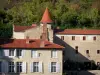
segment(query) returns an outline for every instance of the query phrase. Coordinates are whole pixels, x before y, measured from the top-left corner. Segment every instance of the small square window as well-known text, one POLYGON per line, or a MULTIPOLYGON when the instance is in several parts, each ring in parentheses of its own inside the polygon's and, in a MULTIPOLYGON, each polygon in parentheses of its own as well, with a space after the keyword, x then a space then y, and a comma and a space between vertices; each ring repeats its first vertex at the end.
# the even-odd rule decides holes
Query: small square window
POLYGON ((86 36, 83 36, 83 40, 86 40, 86 36))
POLYGON ((64 36, 61 36, 61 39, 64 40, 64 36))
POLYGON ((97 50, 97 54, 100 54, 100 50, 97 50))
POLYGON ((86 53, 89 54, 89 50, 86 50, 86 53))
POLYGON ((72 36, 72 40, 75 40, 75 36, 72 36))
POLYGON ((94 35, 93 40, 96 40, 96 36, 95 37, 94 35))

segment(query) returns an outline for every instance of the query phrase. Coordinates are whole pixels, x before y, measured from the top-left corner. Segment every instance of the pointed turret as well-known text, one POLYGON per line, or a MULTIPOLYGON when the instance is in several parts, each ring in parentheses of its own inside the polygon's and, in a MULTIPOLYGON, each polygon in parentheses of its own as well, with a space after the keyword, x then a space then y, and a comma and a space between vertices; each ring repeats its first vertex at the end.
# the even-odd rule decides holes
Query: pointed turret
POLYGON ((40 22, 43 23, 52 23, 52 20, 51 20, 48 8, 46 8, 42 18, 40 22))

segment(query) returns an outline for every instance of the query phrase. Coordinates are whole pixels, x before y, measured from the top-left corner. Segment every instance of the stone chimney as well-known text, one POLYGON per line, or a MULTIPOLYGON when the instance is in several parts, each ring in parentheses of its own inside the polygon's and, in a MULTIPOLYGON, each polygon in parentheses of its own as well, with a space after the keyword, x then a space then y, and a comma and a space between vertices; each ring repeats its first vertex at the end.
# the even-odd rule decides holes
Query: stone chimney
POLYGON ((29 36, 26 36, 26 44, 29 44, 29 36))
POLYGON ((47 25, 45 23, 43 26, 42 39, 41 37, 40 47, 44 47, 45 45, 45 43, 44 43, 47 39, 48 41, 47 36, 47 25))

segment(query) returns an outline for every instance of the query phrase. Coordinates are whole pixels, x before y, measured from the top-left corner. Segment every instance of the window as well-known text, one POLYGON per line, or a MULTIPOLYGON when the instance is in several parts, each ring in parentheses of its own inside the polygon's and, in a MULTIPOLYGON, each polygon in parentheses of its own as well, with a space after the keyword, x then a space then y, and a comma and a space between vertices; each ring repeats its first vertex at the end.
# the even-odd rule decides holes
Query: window
POLYGON ((56 62, 51 62, 51 72, 56 72, 56 62))
POLYGON ((14 49, 10 49, 9 52, 9 56, 14 56, 14 52, 15 50, 14 49))
POLYGON ((37 58, 38 56, 38 54, 36 50, 32 50, 32 56, 33 58, 37 58))
POLYGON ((86 53, 89 54, 89 50, 86 50, 86 53))
POLYGON ((39 62, 33 62, 33 72, 39 72, 39 62))
POLYGON ((100 62, 97 62, 97 66, 100 66, 100 62))
POLYGON ((0 56, 3 56, 3 51, 4 50, 0 49, 0 56))
POLYGON ((75 40, 75 36, 72 36, 72 40, 75 40))
POLYGON ((100 50, 97 50, 97 54, 100 54, 100 50))
POLYGON ((0 71, 1 73, 2 65, 1 67, 2 62, 0 62, 0 71))
POLYGON ((22 62, 17 62, 17 70, 18 74, 20 72, 22 72, 22 62))
POLYGON ((83 36, 83 40, 86 40, 86 38, 87 37, 83 36))
POLYGON ((78 54, 78 46, 76 46, 75 49, 75 53, 78 54))
POLYGON ((64 40, 64 36, 61 36, 61 39, 64 40))
POLYGON ((51 52, 51 57, 53 58, 57 58, 57 52, 58 51, 54 50, 52 51, 51 52))
POLYGON ((21 49, 17 49, 16 52, 18 54, 15 54, 19 57, 22 56, 22 50, 21 49))
POLYGON ((96 36, 95 37, 94 35, 93 40, 96 40, 96 36))
POLYGON ((14 62, 9 62, 9 72, 12 72, 10 73, 14 72, 14 62))

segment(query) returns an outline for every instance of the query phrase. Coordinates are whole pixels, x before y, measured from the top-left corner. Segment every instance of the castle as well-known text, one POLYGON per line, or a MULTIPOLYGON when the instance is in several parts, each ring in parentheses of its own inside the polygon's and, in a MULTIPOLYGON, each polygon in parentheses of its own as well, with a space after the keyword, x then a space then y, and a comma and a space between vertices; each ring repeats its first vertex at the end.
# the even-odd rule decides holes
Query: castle
POLYGON ((21 26, 13 25, 13 39, 0 39, 0 61, 0 72, 9 75, 14 75, 12 74, 21 75, 33 75, 31 74, 40 75, 62 75, 63 69, 63 62, 65 62, 68 60, 70 60, 76 62, 81 62, 87 66, 91 66, 91 62, 94 61, 96 65, 100 65, 100 59, 99 61, 100 51, 100 45, 99 47, 100 39, 100 30, 88 29, 69 29, 61 30, 58 28, 54 30, 52 29, 52 25, 53 21, 51 19, 48 9, 47 7, 40 22, 40 25, 33 24, 30 26, 21 26))

